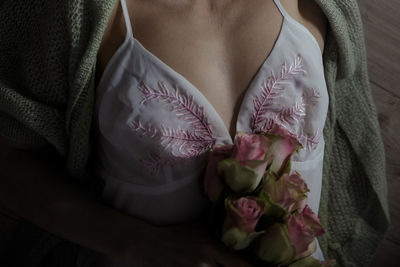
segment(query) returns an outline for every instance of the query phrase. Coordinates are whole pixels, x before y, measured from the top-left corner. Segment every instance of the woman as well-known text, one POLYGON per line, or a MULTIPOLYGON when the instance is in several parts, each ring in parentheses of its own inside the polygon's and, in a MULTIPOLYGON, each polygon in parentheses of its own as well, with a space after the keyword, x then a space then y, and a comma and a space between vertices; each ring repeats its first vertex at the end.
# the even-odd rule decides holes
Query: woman
MULTIPOLYGON (((87 161, 91 115, 96 110, 94 93, 103 92, 94 90, 94 57, 98 55, 98 85, 108 61, 122 42, 112 41, 125 38, 124 20, 117 2, 91 3, 83 1, 75 4, 52 3, 43 15, 37 7, 24 14, 26 23, 44 20, 37 18, 48 14, 52 27, 35 22, 46 30, 37 36, 34 31, 21 30, 22 37, 12 34, 3 51, 10 51, 10 43, 21 43, 17 50, 26 59, 35 58, 21 40, 33 40, 38 37, 62 35, 43 43, 31 42, 30 50, 42 52, 38 55, 50 55, 40 46, 45 43, 53 54, 53 62, 41 58, 35 68, 22 68, 36 64, 29 60, 18 66, 21 77, 25 77, 22 82, 7 71, 3 71, 1 92, 2 124, 2 134, 20 144, 51 145, 51 156, 41 159, 36 157, 36 153, 15 150, 15 145, 7 141, 4 147, 30 167, 26 173, 18 167, 21 161, 11 161, 8 155, 1 165, 8 170, 1 188, 5 188, 1 202, 16 214, 62 237, 125 262, 154 261, 154 243, 166 254, 162 262, 173 261, 218 263, 227 266, 240 262, 208 238, 190 248, 190 242, 178 236, 194 235, 189 240, 197 239, 202 232, 193 231, 193 227, 180 227, 176 229, 155 227, 90 200, 83 194, 72 193, 78 190, 66 184, 69 175, 89 182, 89 175, 84 176, 87 161), (172 250, 188 249, 178 258, 163 248, 169 239, 177 239, 177 244, 172 250), (52 98, 46 98, 43 83, 46 88, 58 88, 52 98), (56 165, 64 162, 67 172, 62 173, 54 165, 48 166, 54 160, 56 165), (16 205, 14 198, 25 199, 27 203, 16 205), (48 203, 72 203, 67 206, 48 203), (47 174, 52 179, 43 179, 43 174, 47 174), (106 24, 110 25, 103 36, 106 24), (194 251, 204 251, 192 256, 194 251), (68 18, 66 26, 62 18, 68 18), (23 104, 27 110, 20 111, 23 104), (100 39, 104 39, 99 50, 100 39), (36 74, 34 69, 43 70, 36 74), (57 153, 62 156, 55 160, 57 153)), ((332 30, 325 48, 324 65, 330 105, 324 130, 326 144, 324 162, 324 187, 320 208, 326 214, 320 218, 329 231, 329 240, 320 240, 323 251, 329 255, 345 265, 352 263, 361 265, 370 259, 356 251, 373 251, 376 242, 387 228, 385 194, 384 190, 383 151, 366 77, 363 44, 355 39, 362 34, 356 2, 346 5, 341 3, 327 4, 316 1, 326 13, 332 30), (378 220, 371 221, 367 214, 372 210, 376 212, 378 220), (357 122, 346 116, 346 112, 359 115, 357 122), (368 197, 370 205, 363 209, 361 205, 368 197), (354 231, 354 227, 365 230, 364 234, 354 231), (356 183, 364 188, 347 187, 356 183), (363 129, 372 129, 362 136, 363 129), (369 143, 370 149, 360 145, 369 143), (372 154, 378 158, 372 161, 372 154), (366 227, 372 224, 372 229, 366 227)), ((174 75, 181 73, 192 82, 216 110, 213 118, 220 118, 232 138, 236 130, 230 121, 236 121, 238 109, 233 108, 240 100, 263 60, 269 57, 275 41, 270 36, 277 36, 281 18, 273 3, 261 2, 256 6, 221 1, 215 5, 176 3, 168 7, 169 12, 161 13, 161 3, 152 5, 128 1, 126 10, 139 22, 131 24, 139 30, 134 32, 147 48, 175 69, 174 75), (150 29, 164 28, 155 35, 146 29, 149 24, 150 29), (233 27, 235 21, 246 30, 240 31, 233 27), (264 30, 264 23, 270 22, 272 28, 264 30), (197 64, 190 68, 184 64, 189 61, 197 64), (210 90, 215 83, 223 90, 210 90), (180 28, 177 24, 183 21, 187 27, 180 28), (227 100, 222 103, 215 102, 222 97, 227 100), (189 46, 181 40, 192 40, 189 46), (205 48, 209 49, 207 53, 201 51, 205 48), (181 16, 171 16, 180 12, 181 16), (200 53, 201 57, 192 58, 200 53)), ((316 22, 305 23, 312 16, 305 14, 303 18, 299 10, 318 10, 315 4, 300 4, 297 12, 292 3, 281 2, 289 14, 303 22, 314 35, 322 51, 325 25, 321 10, 316 22)), ((4 17, 8 8, 18 3, 2 6, 3 21, 12 23, 13 19, 4 17)), ((24 10, 28 10, 25 6, 17 17, 21 18, 24 10)), ((11 62, 14 55, 4 57, 11 62)), ((92 162, 96 162, 93 152, 92 162)))

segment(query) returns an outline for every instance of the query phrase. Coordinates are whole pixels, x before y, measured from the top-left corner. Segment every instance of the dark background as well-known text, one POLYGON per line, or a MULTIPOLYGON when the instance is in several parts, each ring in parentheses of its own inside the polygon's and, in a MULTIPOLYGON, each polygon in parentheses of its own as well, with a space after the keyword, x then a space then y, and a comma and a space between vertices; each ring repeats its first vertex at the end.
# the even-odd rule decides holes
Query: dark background
POLYGON ((399 260, 400 258, 400 0, 358 0, 363 22, 365 34, 367 52, 370 83, 378 115, 382 135, 385 146, 387 166, 387 172, 391 221, 391 226, 385 239, 378 250, 370 267, 391 267, 400 266, 399 260))

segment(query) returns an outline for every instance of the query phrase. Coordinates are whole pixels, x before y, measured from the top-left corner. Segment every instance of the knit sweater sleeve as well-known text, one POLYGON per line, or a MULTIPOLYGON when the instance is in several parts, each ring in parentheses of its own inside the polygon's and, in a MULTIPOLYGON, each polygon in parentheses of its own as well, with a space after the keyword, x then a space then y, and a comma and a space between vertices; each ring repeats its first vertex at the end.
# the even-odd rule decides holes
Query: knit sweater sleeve
POLYGON ((96 59, 97 52, 110 15, 117 0, 101 0, 97 1, 85 0, 68 1, 56 0, 41 0, 35 1, 9 0, 3 2, 0 7, 0 78, 0 135, 28 145, 41 146, 50 145, 54 147, 64 159, 67 170, 74 176, 82 178, 89 155, 90 142, 89 137, 96 59))
MULTIPOLYGON (((5 0, 0 3, 0 136, 34 147, 53 146, 65 161, 66 170, 73 176, 77 177, 83 174, 89 154, 89 137, 92 97, 87 93, 93 85, 96 55, 111 12, 117 0, 76 0, 72 1, 58 0, 5 0)), ((26 222, 2 214, 0 206, 0 266, 35 266, 62 240, 26 222)))
POLYGON ((316 0, 324 11, 329 21, 330 26, 324 58, 325 73, 330 99, 330 104, 324 134, 326 141, 323 176, 323 185, 320 208, 321 219, 323 224, 329 232, 319 239, 326 258, 336 258, 338 263, 342 266, 367 266, 380 242, 388 229, 389 219, 385 165, 385 153, 374 103, 372 98, 367 69, 365 43, 362 22, 357 1, 332 1, 316 0))
POLYGON ((62 42, 53 37, 62 34, 58 31, 64 32, 62 8, 56 8, 60 1, 5 1, 0 7, 0 57, 1 61, 0 68, 0 134, 9 138, 28 145, 43 146, 50 144, 56 148, 60 154, 65 155, 66 151, 65 113, 64 109, 67 99, 67 69, 63 67, 68 59, 68 42, 62 42), (47 4, 48 8, 41 8, 47 4))

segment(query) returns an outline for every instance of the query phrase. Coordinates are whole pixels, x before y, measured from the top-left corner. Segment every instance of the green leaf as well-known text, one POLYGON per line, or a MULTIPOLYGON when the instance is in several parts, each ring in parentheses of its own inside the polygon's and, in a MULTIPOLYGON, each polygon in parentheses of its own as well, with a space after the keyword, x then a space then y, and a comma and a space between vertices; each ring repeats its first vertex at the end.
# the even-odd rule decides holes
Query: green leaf
POLYGON ((259 258, 265 262, 269 262, 280 265, 284 265, 290 263, 293 259, 295 255, 295 249, 291 243, 286 225, 278 223, 275 223, 267 229, 263 235, 258 239, 256 246, 256 253, 259 258))
POLYGON ((257 225, 257 229, 264 229, 274 223, 279 222, 284 222, 289 215, 287 211, 280 205, 272 201, 271 196, 267 193, 262 191, 259 197, 265 204, 265 209, 264 213, 261 217, 257 225))
POLYGON ((217 168, 218 174, 222 176, 225 182, 234 192, 242 194, 246 193, 250 193, 257 187, 261 180, 262 176, 258 174, 255 170, 249 167, 240 165, 235 159, 230 158, 222 161, 218 164, 217 168))
POLYGON ((259 232, 255 232, 248 234, 243 231, 242 231, 236 227, 234 227, 225 232, 222 237, 222 242, 227 246, 235 250, 241 250, 246 248, 259 236, 264 233, 263 231, 259 232))

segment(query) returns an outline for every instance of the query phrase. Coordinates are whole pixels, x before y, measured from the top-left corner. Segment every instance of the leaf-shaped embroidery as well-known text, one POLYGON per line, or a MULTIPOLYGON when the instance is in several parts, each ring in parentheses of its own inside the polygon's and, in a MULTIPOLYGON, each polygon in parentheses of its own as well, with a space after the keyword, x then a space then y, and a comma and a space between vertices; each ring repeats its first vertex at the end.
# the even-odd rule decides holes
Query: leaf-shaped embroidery
POLYGON ((278 85, 285 84, 285 81, 297 74, 304 73, 301 63, 301 57, 298 55, 288 69, 285 61, 282 67, 279 76, 275 77, 274 71, 271 72, 272 76, 262 83, 262 90, 260 95, 256 97, 253 101, 254 106, 251 121, 251 128, 253 131, 257 131, 257 128, 262 128, 261 124, 266 118, 267 111, 269 110, 271 105, 276 102, 276 99, 281 96, 281 91, 285 88, 277 88, 278 85))
POLYGON ((180 128, 174 129, 166 127, 162 125, 160 129, 156 129, 149 124, 145 126, 139 119, 129 123, 129 127, 133 130, 142 135, 154 139, 158 139, 162 147, 170 152, 176 160, 166 159, 162 158, 159 154, 151 153, 142 161, 143 165, 148 169, 152 169, 153 174, 158 173, 159 169, 165 164, 176 164, 178 160, 187 159, 198 156, 210 148, 211 148, 215 141, 212 130, 205 113, 203 107, 196 105, 193 100, 192 96, 187 97, 179 92, 178 88, 174 87, 174 90, 170 90, 163 81, 159 81, 157 89, 150 87, 143 82, 139 83, 138 88, 143 94, 142 105, 149 101, 154 101, 171 105, 173 114, 182 119, 189 124, 191 131, 180 128))
POLYGON ((320 92, 315 89, 316 88, 311 88, 311 94, 306 94, 306 92, 303 93, 303 96, 305 103, 310 104, 315 101, 319 98, 320 98, 320 92))
POLYGON ((128 124, 131 129, 143 136, 146 136, 153 139, 159 140, 161 145, 166 149, 170 150, 175 157, 188 158, 197 156, 212 146, 214 142, 214 138, 209 138, 206 136, 202 136, 196 133, 190 132, 181 128, 173 129, 161 126, 161 131, 157 130, 150 125, 144 126, 139 119, 134 121, 132 121, 128 124))
POLYGON ((160 156, 160 154, 153 153, 149 153, 146 158, 140 160, 140 161, 145 169, 154 176, 158 175, 162 166, 167 164, 172 165, 177 164, 179 159, 180 164, 185 163, 184 159, 182 162, 181 158, 164 158, 160 156))
POLYGON ((159 174, 160 169, 165 162, 165 161, 162 160, 159 154, 153 153, 149 153, 147 157, 144 159, 140 160, 140 163, 141 161, 143 167, 153 175, 155 175, 159 174))
POLYGON ((305 116, 306 115, 305 108, 305 101, 304 97, 300 97, 293 106, 284 108, 282 108, 278 114, 278 119, 282 122, 290 124, 291 123, 299 123, 301 118, 305 116))
POLYGON ((175 129, 167 128, 162 126, 161 144, 167 149, 171 149, 172 153, 175 157, 179 157, 188 158, 197 156, 212 146, 214 142, 213 138, 211 139, 207 137, 202 136, 198 134, 187 131, 181 128, 175 129))
POLYGON ((314 134, 310 135, 304 135, 304 133, 303 133, 298 137, 301 141, 302 145, 308 149, 309 150, 313 149, 319 142, 321 135, 319 135, 319 129, 317 129, 314 134))
POLYGON ((319 143, 320 136, 318 133, 318 129, 313 135, 305 135, 302 129, 299 129, 301 120, 306 116, 306 105, 311 104, 320 97, 320 92, 313 88, 310 88, 310 92, 305 91, 302 96, 297 99, 294 105, 287 107, 279 107, 279 99, 282 95, 283 88, 278 88, 278 86, 287 83, 287 80, 295 75, 307 72, 302 68, 300 55, 299 57, 298 55, 288 69, 285 62, 282 66, 279 77, 272 76, 267 81, 263 83, 261 92, 253 101, 254 106, 251 121, 251 128, 253 133, 264 133, 269 131, 273 128, 274 124, 278 124, 279 126, 284 128, 307 149, 310 149, 319 143))
POLYGON ((159 136, 158 131, 153 127, 150 125, 144 126, 139 119, 134 121, 132 121, 128 122, 128 126, 133 130, 139 133, 140 135, 149 137, 150 138, 160 137, 159 136))
POLYGON ((143 93, 144 97, 141 103, 144 103, 148 101, 153 101, 155 100, 162 103, 166 103, 172 105, 173 111, 178 116, 184 120, 190 123, 191 126, 196 133, 201 135, 205 135, 212 138, 212 131, 204 111, 204 108, 195 104, 192 96, 187 97, 179 92, 179 91, 175 86, 173 91, 169 90, 163 81, 158 81, 158 89, 152 88, 142 82, 138 86, 139 90, 143 93))
POLYGON ((270 131, 275 123, 276 123, 277 119, 275 114, 273 114, 272 117, 267 118, 265 119, 263 124, 261 128, 254 133, 265 133, 270 131))

